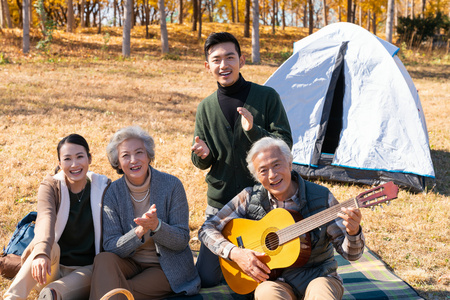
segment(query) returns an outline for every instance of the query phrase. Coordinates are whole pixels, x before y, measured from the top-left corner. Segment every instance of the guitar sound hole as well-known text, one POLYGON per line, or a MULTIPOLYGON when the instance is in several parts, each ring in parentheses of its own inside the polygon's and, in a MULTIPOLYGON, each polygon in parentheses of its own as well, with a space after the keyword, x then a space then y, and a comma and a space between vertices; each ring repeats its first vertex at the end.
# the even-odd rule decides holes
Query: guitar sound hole
POLYGON ((277 234, 273 232, 270 232, 266 237, 265 242, 266 248, 270 250, 274 250, 278 248, 279 243, 279 239, 277 234))

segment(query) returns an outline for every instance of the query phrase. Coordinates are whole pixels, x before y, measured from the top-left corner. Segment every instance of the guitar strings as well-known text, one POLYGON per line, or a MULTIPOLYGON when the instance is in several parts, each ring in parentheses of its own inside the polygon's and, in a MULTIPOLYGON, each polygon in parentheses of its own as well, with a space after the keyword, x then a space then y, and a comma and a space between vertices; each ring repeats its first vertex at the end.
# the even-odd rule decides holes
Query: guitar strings
MULTIPOLYGON (((264 244, 268 249, 275 249, 279 246, 305 234, 320 226, 338 218, 337 214, 340 212, 342 207, 349 207, 358 208, 358 199, 368 201, 371 195, 376 197, 371 198, 379 198, 377 190, 372 191, 368 190, 365 194, 361 194, 355 198, 353 198, 338 204, 300 221, 293 224, 287 227, 274 232, 276 234, 276 238, 271 235, 266 237, 262 246, 259 240, 246 243, 245 247, 254 250, 256 247, 264 249, 264 244)), ((371 206, 366 203, 366 207, 371 206)))
POLYGON ((328 209, 295 223, 285 228, 275 231, 277 237, 268 236, 261 244, 261 239, 249 241, 247 240, 244 244, 244 248, 254 250, 263 248, 275 249, 279 246, 294 239, 303 235, 304 234, 309 232, 319 226, 317 222, 324 224, 337 218, 337 213, 341 211, 341 207, 357 207, 353 199, 351 199, 337 205, 333 206, 328 209))

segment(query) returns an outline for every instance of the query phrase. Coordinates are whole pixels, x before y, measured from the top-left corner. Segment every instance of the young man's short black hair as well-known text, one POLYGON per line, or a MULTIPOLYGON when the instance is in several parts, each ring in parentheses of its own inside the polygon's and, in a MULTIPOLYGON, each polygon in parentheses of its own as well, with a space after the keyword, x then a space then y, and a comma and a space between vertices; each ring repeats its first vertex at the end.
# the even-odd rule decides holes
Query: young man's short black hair
POLYGON ((231 34, 227 32, 219 32, 217 33, 213 33, 209 35, 205 42, 204 49, 206 61, 208 58, 210 48, 218 44, 229 42, 231 42, 234 44, 239 57, 241 57, 241 52, 239 43, 235 37, 231 34))

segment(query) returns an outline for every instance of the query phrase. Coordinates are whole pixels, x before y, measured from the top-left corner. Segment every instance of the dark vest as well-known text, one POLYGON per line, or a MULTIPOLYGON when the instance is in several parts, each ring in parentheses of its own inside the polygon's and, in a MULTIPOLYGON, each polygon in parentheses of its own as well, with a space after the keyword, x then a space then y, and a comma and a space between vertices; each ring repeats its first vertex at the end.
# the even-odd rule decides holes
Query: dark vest
MULTIPOLYGON (((294 289, 300 298, 304 295, 306 288, 310 281, 318 277, 322 277, 337 271, 337 263, 334 258, 334 249, 326 233, 328 224, 324 225, 310 232, 312 250, 310 258, 306 264, 298 268, 288 268, 283 271, 282 276, 286 282, 290 284, 294 289)), ((292 179, 298 182, 298 197, 296 202, 300 209, 299 211, 304 219, 328 208, 328 202, 329 190, 326 188, 308 181, 303 180, 294 170, 292 173, 292 179)), ((267 190, 260 184, 254 186, 252 192, 247 210, 247 217, 250 219, 258 220, 264 217, 271 209, 270 201, 267 190)))

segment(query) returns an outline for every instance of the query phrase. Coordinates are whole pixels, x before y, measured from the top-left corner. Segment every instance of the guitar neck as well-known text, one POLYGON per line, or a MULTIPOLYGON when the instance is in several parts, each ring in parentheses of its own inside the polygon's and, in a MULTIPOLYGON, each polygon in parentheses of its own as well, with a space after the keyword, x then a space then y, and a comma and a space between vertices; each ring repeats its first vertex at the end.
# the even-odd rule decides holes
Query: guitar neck
POLYGON ((337 214, 340 212, 342 207, 350 207, 357 208, 358 206, 356 198, 353 198, 331 207, 289 226, 276 232, 279 238, 279 244, 281 245, 290 241, 308 232, 337 218, 337 214))

